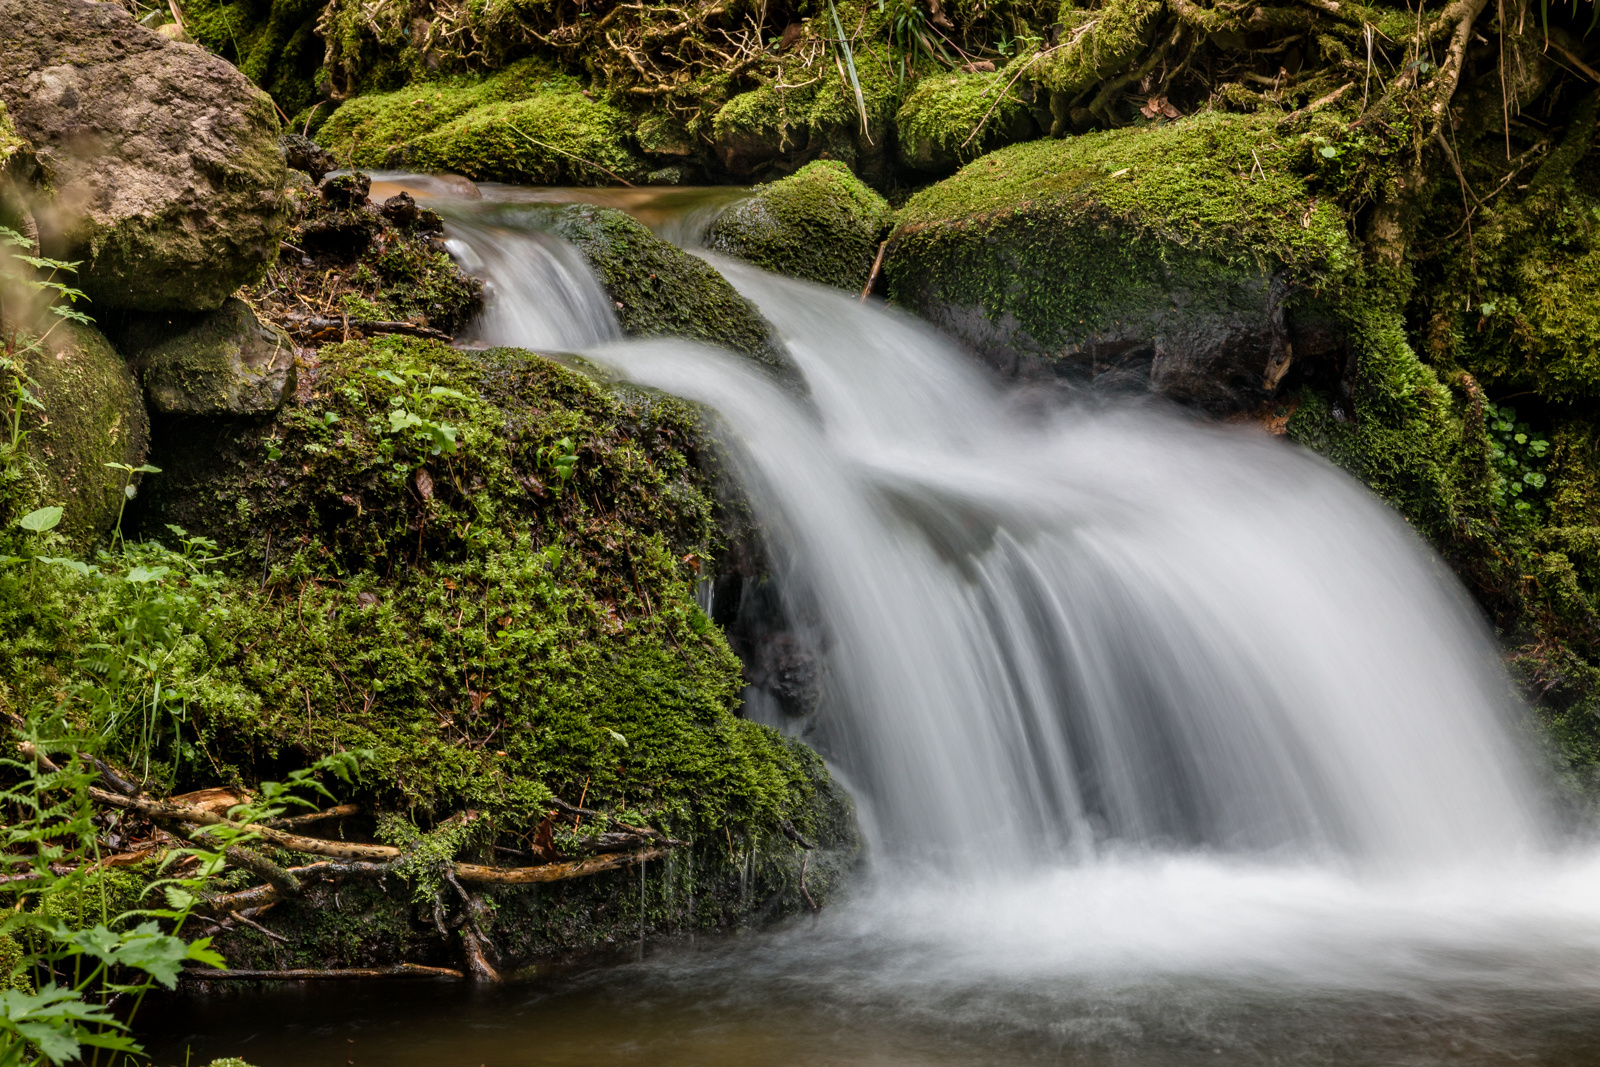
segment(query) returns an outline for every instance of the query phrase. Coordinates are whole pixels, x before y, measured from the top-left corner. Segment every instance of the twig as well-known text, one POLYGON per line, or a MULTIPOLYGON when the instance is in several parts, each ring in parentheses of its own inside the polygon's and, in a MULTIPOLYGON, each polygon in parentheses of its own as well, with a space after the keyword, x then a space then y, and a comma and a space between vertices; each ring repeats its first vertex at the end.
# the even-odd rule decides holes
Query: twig
POLYGON ((557 152, 597 169, 609 175, 627 187, 634 188, 633 184, 607 168, 563 149, 537 140, 528 135, 508 122, 508 127, 531 143, 548 150, 557 152))
POLYGON ((884 259, 887 243, 887 239, 879 244, 870 272, 869 277, 860 294, 860 302, 865 303, 869 296, 880 271, 884 259))

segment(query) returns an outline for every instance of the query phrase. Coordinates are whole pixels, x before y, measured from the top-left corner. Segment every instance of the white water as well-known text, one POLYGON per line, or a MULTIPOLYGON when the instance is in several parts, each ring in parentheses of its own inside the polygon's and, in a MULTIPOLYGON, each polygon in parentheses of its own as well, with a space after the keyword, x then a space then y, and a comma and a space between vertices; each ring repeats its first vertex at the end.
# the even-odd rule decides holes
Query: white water
MULTIPOLYGON (((1078 1011, 1094 1026, 1158 1027, 1144 1016, 1193 981, 1233 1008, 1240 989, 1404 992, 1443 1012, 1486 1013, 1453 1000, 1464 987, 1489 1004, 1502 991, 1600 992, 1600 862, 1554 845, 1513 723, 1517 713, 1484 625, 1439 560, 1362 487, 1311 454, 1251 430, 1199 424, 1154 404, 1044 401, 1004 390, 931 329, 877 306, 720 260, 715 263, 775 324, 810 390, 804 403, 747 360, 681 341, 611 342, 586 353, 625 377, 703 402, 721 414, 787 581, 814 598, 830 632, 819 740, 861 796, 874 836, 876 879, 850 904, 732 966, 723 957, 671 977, 725 997, 799 995, 847 1014, 878 1003, 899 1020, 1053 1035, 1078 1011)), ((499 300, 538 301, 537 273, 499 277, 499 300)), ((484 331, 496 343, 533 344, 504 310, 484 331)))

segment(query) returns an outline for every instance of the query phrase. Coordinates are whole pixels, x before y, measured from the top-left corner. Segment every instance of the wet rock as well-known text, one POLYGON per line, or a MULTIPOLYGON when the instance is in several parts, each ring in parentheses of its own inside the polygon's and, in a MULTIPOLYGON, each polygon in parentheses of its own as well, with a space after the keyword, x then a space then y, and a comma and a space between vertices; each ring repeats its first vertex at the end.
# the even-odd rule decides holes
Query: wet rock
POLYGON ((1133 128, 1012 146, 975 161, 952 177, 917 194, 902 210, 885 258, 892 297, 967 343, 1007 374, 1047 375, 1153 391, 1219 413, 1252 406, 1275 394, 1294 363, 1341 350, 1340 343, 1319 343, 1320 353, 1295 351, 1295 336, 1322 337, 1326 330, 1302 328, 1301 311, 1316 291, 1330 292, 1354 265, 1344 219, 1336 208, 1311 195, 1295 161, 1313 154, 1287 137, 1272 140, 1261 118, 1208 112, 1160 127, 1133 128))
POLYGON ((893 220, 893 211, 882 197, 862 183, 841 162, 821 161, 809 164, 794 175, 757 189, 752 197, 725 211, 713 224, 706 243, 713 250, 742 258, 764 269, 857 292, 867 281, 878 243, 886 235, 893 220))
POLYGON ((745 354, 786 373, 787 364, 772 342, 770 326, 751 303, 738 294, 714 268, 656 236, 635 219, 620 210, 583 205, 564 209, 557 217, 554 229, 582 252, 614 302, 622 329, 631 336, 676 336, 704 342, 745 354))
POLYGON ((321 180, 318 186, 319 194, 325 203, 336 209, 347 209, 359 206, 366 202, 371 188, 371 180, 369 176, 358 172, 338 175, 321 180))
POLYGON ((65 321, 50 332, 42 348, 23 357, 24 368, 38 385, 34 392, 49 418, 30 432, 26 444, 37 478, 36 497, 38 504, 64 507, 61 530, 80 543, 89 543, 111 530, 124 500, 125 472, 108 468, 108 462, 138 467, 144 460, 149 440, 149 426, 141 391, 126 363, 99 330, 65 321))
POLYGON ((76 0, 0 0, 0 93, 18 133, 32 144, 53 192, 36 211, 46 254, 84 262, 79 280, 98 308, 201 309, 218 307, 235 289, 259 277, 276 252, 286 216, 282 195, 287 169, 277 147, 277 122, 270 99, 226 61, 146 29, 115 4, 76 0))
POLYGON ((313 181, 320 182, 326 174, 336 169, 338 165, 332 154, 306 136, 295 134, 289 134, 280 138, 280 145, 283 151, 286 163, 290 168, 308 174, 313 181))
POLYGON ((278 327, 260 322, 248 304, 233 297, 218 310, 194 316, 149 317, 129 328, 123 339, 123 350, 140 373, 151 410, 163 414, 190 415, 251 415, 275 412, 295 387, 294 348, 289 336, 278 327))

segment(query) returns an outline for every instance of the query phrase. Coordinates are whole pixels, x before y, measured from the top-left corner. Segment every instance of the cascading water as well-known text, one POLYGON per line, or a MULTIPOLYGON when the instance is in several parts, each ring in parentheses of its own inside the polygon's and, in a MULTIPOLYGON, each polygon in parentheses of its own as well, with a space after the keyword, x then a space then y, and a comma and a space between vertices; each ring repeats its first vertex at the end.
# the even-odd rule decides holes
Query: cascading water
MULTIPOLYGON (((1296 449, 1240 431, 1201 426, 1147 405, 1019 407, 946 341, 914 321, 833 292, 720 260, 716 264, 774 323, 811 394, 804 404, 747 361, 682 342, 625 342, 588 352, 626 377, 701 401, 721 414, 736 443, 761 516, 790 572, 814 594, 830 636, 820 742, 870 800, 884 852, 989 868, 1089 852, 1100 842, 1312 853, 1388 863, 1431 863, 1533 843, 1539 834, 1491 642, 1447 575, 1396 518, 1341 473, 1296 449)), ((498 280, 502 303, 536 305, 540 275, 530 271, 498 280)), ((497 343, 531 344, 507 311, 483 328, 497 343)))
POLYGON ((826 624, 824 696, 811 733, 867 803, 877 856, 873 879, 813 923, 562 981, 557 988, 487 998, 396 992, 326 999, 288 990, 254 1004, 247 1034, 230 1010, 211 1044, 271 1066, 347 1055, 346 1035, 360 1038, 363 1060, 413 1067, 484 1063, 930 1067, 1038 1063, 1169 1065, 1600 1063, 1600 863, 1589 845, 1554 846, 1491 639, 1447 571, 1387 509, 1322 460, 1249 430, 1199 424, 1151 403, 1033 396, 1000 388, 953 346, 914 321, 843 295, 716 262, 776 327, 807 390, 803 399, 748 360, 682 342, 618 340, 604 294, 563 245, 525 229, 536 217, 497 209, 453 225, 454 240, 495 286, 484 342, 578 349, 619 375, 703 402, 718 412, 783 582, 826 624), (550 333, 551 306, 584 309, 550 333))

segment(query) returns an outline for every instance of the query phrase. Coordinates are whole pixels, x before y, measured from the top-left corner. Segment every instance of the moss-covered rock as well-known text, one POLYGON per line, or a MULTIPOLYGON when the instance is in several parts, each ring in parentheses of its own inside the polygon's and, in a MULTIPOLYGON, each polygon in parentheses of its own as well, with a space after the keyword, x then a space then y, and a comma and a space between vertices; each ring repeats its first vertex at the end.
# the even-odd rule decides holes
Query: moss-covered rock
POLYGON ((37 386, 33 391, 49 416, 29 432, 26 445, 36 477, 29 496, 34 506, 60 505, 64 508, 61 530, 83 546, 111 530, 124 503, 125 472, 108 468, 106 464, 141 465, 147 452, 149 427, 141 390, 124 361, 98 329, 64 321, 51 331, 41 347, 24 354, 21 365, 37 386))
POLYGON ((283 330, 260 321, 247 303, 232 297, 219 310, 191 316, 152 316, 142 318, 120 334, 123 352, 140 373, 151 410, 162 414, 225 415, 261 414, 276 411, 295 384, 293 343, 283 330))
MULTIPOLYGON (((371 752, 355 795, 369 814, 344 829, 409 845, 465 808, 480 813, 470 832, 449 838, 450 854, 503 865, 507 847, 537 858, 579 844, 570 825, 551 836, 552 795, 694 843, 647 870, 651 930, 723 928, 801 907, 801 850, 787 833, 805 836, 828 854, 809 861, 807 889, 817 899, 855 859, 855 830, 849 803, 809 751, 735 714, 742 682, 739 662, 692 596, 699 572, 719 553, 720 521, 694 409, 661 395, 610 391, 550 360, 512 349, 466 354, 435 343, 393 339, 326 346, 291 401, 269 421, 158 419, 153 475, 139 504, 143 530, 206 529, 231 553, 229 571, 205 586, 207 625, 170 658, 185 671, 170 684, 185 694, 190 741, 210 755, 204 763, 184 762, 181 747, 162 742, 147 755, 174 791, 226 780, 246 784, 323 751, 371 752)), ((431 907, 414 912, 414 886, 394 880, 319 892, 274 913, 292 946, 268 946, 242 930, 222 943, 236 966, 288 952, 314 966, 455 958, 457 947, 434 938, 431 907)), ((567 886, 497 892, 496 940, 512 959, 587 952, 638 931, 638 869, 567 886)))
POLYGON ((899 215, 886 260, 893 300, 922 313, 1009 371, 1132 375, 1167 395, 1221 409, 1255 401, 1274 389, 1291 360, 1289 310, 1295 295, 1334 283, 1353 263, 1344 218, 1336 208, 1312 195, 1299 171, 1312 146, 1291 136, 1274 136, 1268 119, 1210 112, 1178 122, 1019 145, 997 151, 913 197, 899 215))
POLYGON ((747 260, 764 269, 857 292, 866 283, 879 241, 885 236, 893 219, 893 211, 882 197, 859 181, 843 163, 819 160, 804 167, 796 174, 755 190, 752 196, 725 211, 714 223, 707 238, 708 248, 747 260))
POLYGON ((708 264, 654 235, 635 219, 618 209, 578 206, 565 209, 555 216, 554 231, 575 245, 587 259, 615 305, 623 332, 636 337, 672 336, 707 342, 747 355, 779 371, 788 367, 771 340, 771 328, 754 307, 708 264))
POLYGON ((1023 92, 1031 92, 1027 86, 1018 89, 1008 67, 997 72, 938 75, 923 78, 905 98, 895 115, 900 160, 904 165, 924 173, 945 174, 993 149, 1035 137, 1038 131, 1023 92))
POLYGON ((0 92, 17 130, 38 152, 55 194, 35 211, 47 255, 83 262, 78 281, 99 308, 205 309, 218 307, 238 287, 259 278, 276 254, 286 217, 282 193, 287 171, 277 146, 278 122, 270 100, 224 60, 169 40, 138 25, 118 6, 82 0, 60 0, 46 20, 27 0, 0 0, 0 16, 10 29, 0 40, 0 92))
POLYGON ((536 184, 612 184, 618 179, 641 180, 650 168, 630 147, 630 122, 620 110, 586 96, 578 80, 536 60, 524 60, 488 77, 463 76, 412 85, 400 91, 359 97, 342 104, 318 134, 339 159, 365 166, 456 172, 477 180, 502 180, 536 184))

